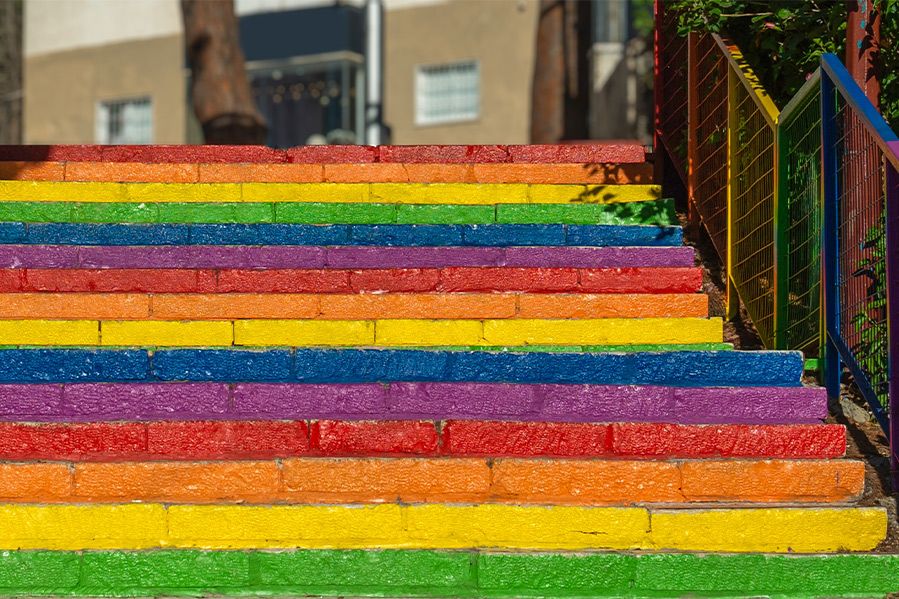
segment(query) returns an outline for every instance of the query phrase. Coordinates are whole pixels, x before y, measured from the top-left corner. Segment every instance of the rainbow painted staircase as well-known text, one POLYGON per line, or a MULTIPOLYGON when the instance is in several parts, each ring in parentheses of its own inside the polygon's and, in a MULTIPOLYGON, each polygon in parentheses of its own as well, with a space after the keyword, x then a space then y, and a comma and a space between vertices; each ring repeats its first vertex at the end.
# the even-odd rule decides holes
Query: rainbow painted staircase
POLYGON ((0 595, 369 595, 462 597, 579 596, 863 596, 899 590, 899 558, 865 559, 887 534, 886 511, 856 504, 864 492, 864 464, 845 458, 845 430, 822 422, 827 410, 823 389, 801 387, 802 357, 798 353, 734 351, 722 342, 722 321, 709 317, 699 269, 673 221, 673 205, 660 197, 640 146, 309 147, 283 151, 241 147, 0 147, 0 437, 0 595))

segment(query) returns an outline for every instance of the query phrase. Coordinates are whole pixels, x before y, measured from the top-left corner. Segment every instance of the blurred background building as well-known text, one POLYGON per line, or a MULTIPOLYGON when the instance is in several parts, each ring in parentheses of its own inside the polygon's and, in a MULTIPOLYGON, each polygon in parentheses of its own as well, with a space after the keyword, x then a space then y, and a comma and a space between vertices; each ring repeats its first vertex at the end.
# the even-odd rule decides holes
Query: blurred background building
MULTIPOLYGON (((190 106, 179 0, 28 0, 24 5, 21 63, 22 142, 27 143, 202 143, 202 135, 190 106)), ((529 143, 538 19, 548 0, 384 0, 384 118, 392 143, 529 143)), ((360 143, 364 142, 365 0, 234 0, 252 93, 269 127, 267 144, 278 147, 315 143, 360 143)), ((651 111, 651 48, 647 42, 651 19, 648 0, 582 0, 591 3, 592 50, 586 61, 590 85, 588 138, 638 139, 648 143, 651 111)))

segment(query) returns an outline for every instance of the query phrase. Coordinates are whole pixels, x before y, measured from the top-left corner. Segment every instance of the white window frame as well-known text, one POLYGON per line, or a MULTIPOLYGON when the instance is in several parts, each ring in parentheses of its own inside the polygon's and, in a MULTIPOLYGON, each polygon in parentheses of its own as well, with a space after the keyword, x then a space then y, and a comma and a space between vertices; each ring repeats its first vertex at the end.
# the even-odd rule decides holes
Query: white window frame
POLYGON ((131 97, 98 100, 95 104, 95 144, 108 144, 119 143, 141 145, 153 144, 155 139, 154 104, 151 94, 131 97), (124 140, 120 142, 111 139, 109 128, 109 117, 112 107, 118 105, 124 107, 130 104, 137 104, 144 103, 148 106, 149 116, 148 138, 144 140, 124 140))
POLYGON ((481 94, 482 90, 480 60, 464 60, 447 63, 422 65, 415 66, 414 94, 415 104, 414 108, 415 124, 419 126, 425 126, 463 123, 477 121, 481 114, 481 94), (451 71, 453 68, 472 67, 476 83, 476 101, 473 112, 434 117, 427 115, 424 109, 425 105, 425 92, 426 78, 441 70, 451 71))

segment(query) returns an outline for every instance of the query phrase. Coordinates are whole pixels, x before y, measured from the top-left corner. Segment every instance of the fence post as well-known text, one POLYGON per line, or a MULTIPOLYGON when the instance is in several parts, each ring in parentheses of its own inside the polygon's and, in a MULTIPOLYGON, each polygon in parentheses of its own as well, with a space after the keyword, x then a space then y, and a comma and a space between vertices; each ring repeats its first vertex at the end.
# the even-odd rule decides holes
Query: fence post
POLYGON ((775 180, 774 203, 774 289, 774 349, 787 349, 787 331, 789 312, 789 260, 787 227, 788 219, 786 198, 788 193, 787 179, 788 159, 788 150, 782 125, 779 117, 775 130, 775 180))
POLYGON ((734 138, 738 129, 736 107, 732 100, 735 96, 734 88, 740 84, 732 68, 727 68, 727 127, 726 142, 727 146, 726 157, 726 221, 727 225, 725 274, 726 280, 726 319, 732 320, 739 316, 739 296, 732 277, 733 269, 733 213, 733 179, 734 171, 733 156, 739 141, 734 138))
POLYGON ((698 113, 698 100, 696 86, 699 79, 698 74, 698 44, 699 34, 690 31, 688 35, 687 58, 687 105, 688 109, 687 128, 687 189, 688 195, 687 210, 688 222, 692 234, 697 234, 701 225, 699 213, 696 205, 695 192, 696 185, 698 113))
POLYGON ((886 273, 888 354, 889 410, 889 433, 891 474, 893 493, 899 491, 899 175, 890 160, 883 160, 886 173, 885 181, 886 239, 886 273))
POLYGON ((821 333, 823 337, 825 349, 823 366, 825 384, 829 398, 838 400, 840 395, 841 363, 839 353, 831 337, 831 331, 839 331, 839 304, 840 294, 838 277, 839 269, 838 225, 839 219, 837 158, 836 151, 836 120, 835 89, 828 73, 822 68, 821 79, 821 100, 822 168, 821 175, 823 190, 823 204, 822 208, 823 222, 821 243, 823 248, 821 297, 824 322, 821 333))

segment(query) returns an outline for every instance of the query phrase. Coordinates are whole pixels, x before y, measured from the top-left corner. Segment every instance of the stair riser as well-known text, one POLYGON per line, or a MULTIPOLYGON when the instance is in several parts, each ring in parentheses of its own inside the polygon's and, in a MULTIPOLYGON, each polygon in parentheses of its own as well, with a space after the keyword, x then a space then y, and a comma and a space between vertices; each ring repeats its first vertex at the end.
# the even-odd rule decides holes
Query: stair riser
POLYGON ((314 384, 130 383, 73 384, 61 385, 0 385, 0 420, 46 422, 137 420, 283 419, 288 420, 323 419, 393 420, 442 419, 544 420, 562 422, 607 422, 628 421, 694 424, 810 424, 819 422, 827 416, 827 399, 823 388, 796 387, 738 388, 620 387, 569 385, 516 385, 473 383, 314 384))
POLYGON ((340 319, 353 320, 407 318, 450 319, 525 318, 623 318, 704 317, 708 315, 708 297, 698 294, 518 294, 514 293, 432 294, 219 294, 178 294, 17 293, 0 295, 0 319, 42 319, 173 320, 260 319, 340 319))
POLYGON ((692 248, 642 248, 526 247, 504 248, 448 247, 389 248, 373 246, 350 247, 290 246, 249 247, 239 246, 176 246, 172 247, 130 246, 113 247, 62 245, 0 245, 0 268, 131 269, 265 269, 358 269, 474 267, 557 268, 691 268, 695 265, 692 248))
POLYGON ((468 163, 402 163, 264 164, 100 162, 0 162, 0 179, 43 181, 151 182, 162 183, 229 183, 252 182, 315 183, 323 182, 348 183, 382 182, 391 183, 525 183, 550 184, 652 184, 653 170, 651 163, 596 164, 568 163, 468 163))
POLYGON ((0 553, 0 571, 9 575, 0 579, 4 593, 15 595, 63 594, 81 596, 224 595, 268 594, 279 596, 324 595, 390 597, 619 597, 634 595, 657 596, 786 596, 804 599, 850 595, 882 596, 895 591, 899 573, 899 555, 814 555, 806 556, 595 553, 591 554, 519 554, 453 551, 355 551, 309 550, 271 552, 164 550, 153 552, 98 551, 85 553, 26 551, 0 553))
POLYGON ((426 224, 434 225, 495 224, 670 225, 676 222, 673 199, 618 204, 559 204, 437 205, 345 203, 113 203, 31 202, 0 202, 0 220, 36 223, 281 223, 314 224, 426 224))
POLYGON ((350 225, 234 224, 33 224, 12 222, 0 224, 0 239, 5 243, 40 245, 97 245, 104 246, 137 245, 244 245, 397 246, 478 246, 495 247, 518 246, 585 246, 606 247, 637 246, 680 247, 683 240, 681 227, 597 225, 504 225, 350 225))
POLYGON ((649 201, 661 198, 661 188, 656 185, 550 185, 494 183, 481 184, 431 183, 135 183, 8 181, 0 180, 0 202, 61 202, 142 203, 169 202, 232 203, 237 202, 260 203, 284 202, 295 203, 361 203, 486 205, 507 204, 558 204, 585 203, 606 204, 649 201))
POLYGON ((0 270, 0 292, 93 292, 196 293, 347 293, 372 292, 491 292, 495 291, 593 293, 696 293, 702 284, 702 271, 695 268, 599 269, 485 267, 449 267, 421 269, 269 269, 265 270, 247 269, 6 269, 0 270))
POLYGON ((20 350, 10 349, 0 351, 0 382, 118 382, 163 381, 285 382, 352 383, 405 381, 412 382, 462 382, 563 383, 615 385, 672 385, 686 387, 732 386, 798 387, 803 371, 803 357, 799 352, 690 352, 631 354, 582 354, 508 353, 399 350, 217 350, 185 349, 157 350, 151 354, 145 350, 70 350, 60 349, 20 350))
POLYGON ((214 347, 329 347, 474 346, 561 345, 694 344, 714 343, 723 336, 721 319, 685 318, 611 319, 552 320, 512 319, 472 320, 451 319, 447 320, 400 319, 384 320, 308 320, 105 321, 83 320, 0 320, 0 346, 25 346, 214 347))
POLYGON ((597 163, 643 163, 646 157, 643 146, 636 143, 604 143, 600 144, 492 145, 437 145, 369 146, 354 145, 328 146, 310 145, 278 150, 262 146, 234 145, 229 146, 205 145, 12 145, 0 146, 0 160, 166 163, 248 163, 255 164, 292 163, 319 164, 346 163, 508 163, 581 163, 590 166, 597 163))
POLYGON ((617 506, 702 502, 779 503, 840 503, 859 499, 864 489, 864 463, 852 461, 725 461, 669 462, 576 460, 440 459, 353 459, 304 458, 269 461, 57 463, 0 464, 0 502, 55 503, 100 503, 130 501, 177 503, 288 503, 297 504, 420 503, 435 502, 617 506))
POLYGON ((699 426, 635 423, 595 424, 483 421, 319 421, 237 421, 59 424, 0 424, 0 460, 73 460, 98 461, 246 459, 268 459, 303 456, 395 456, 574 457, 637 458, 647 459, 731 457, 736 458, 783 458, 824 459, 844 456, 846 444, 845 429, 838 425, 733 425, 699 426))
POLYGON ((285 548, 476 548, 569 550, 620 549, 664 549, 705 551, 813 553, 872 549, 886 533, 887 513, 881 508, 850 508, 678 510, 560 506, 540 507, 492 505, 466 506, 429 505, 327 506, 218 506, 143 504, 76 506, 35 506, 0 504, 0 549, 146 549, 163 547, 220 549, 285 548))

